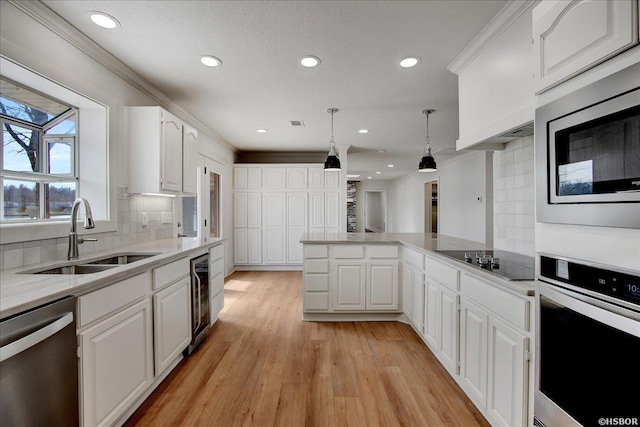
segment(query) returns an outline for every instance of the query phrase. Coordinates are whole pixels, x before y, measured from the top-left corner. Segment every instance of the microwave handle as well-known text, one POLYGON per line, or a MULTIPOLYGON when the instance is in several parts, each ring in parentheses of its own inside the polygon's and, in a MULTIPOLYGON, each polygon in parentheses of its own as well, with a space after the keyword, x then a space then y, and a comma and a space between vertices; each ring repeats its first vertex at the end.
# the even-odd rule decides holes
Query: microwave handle
POLYGON ((193 332, 197 331, 201 324, 200 305, 200 280, 198 276, 195 272, 192 272, 192 277, 196 280, 192 280, 193 294, 192 302, 194 313, 195 315, 196 309, 198 314, 196 323, 193 327, 193 332), (197 293, 197 299, 196 296, 196 291, 197 293))

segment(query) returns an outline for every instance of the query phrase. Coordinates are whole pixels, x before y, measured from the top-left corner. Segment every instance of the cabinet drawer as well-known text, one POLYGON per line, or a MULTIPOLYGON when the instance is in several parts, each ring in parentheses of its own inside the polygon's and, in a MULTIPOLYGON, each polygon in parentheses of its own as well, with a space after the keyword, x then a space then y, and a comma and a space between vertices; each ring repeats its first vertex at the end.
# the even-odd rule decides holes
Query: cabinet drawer
POLYGON ((369 258, 374 259, 384 258, 387 259, 398 259, 398 246, 394 245, 371 245, 373 246, 368 246, 369 258))
POLYGON ((343 258, 360 259, 364 258, 364 246, 360 245, 334 245, 333 248, 333 257, 337 259, 343 258))
POLYGON ((462 274, 461 281, 461 294, 465 297, 484 307, 520 329, 529 330, 529 301, 511 294, 473 276, 462 274))
POLYGON ((304 246, 305 254, 305 258, 328 258, 328 245, 309 245, 305 244, 304 246))
POLYGON ((103 316, 144 296, 151 290, 151 276, 148 272, 127 279, 82 296, 78 300, 78 327, 80 328, 103 316))
POLYGON ((182 258, 182 259, 175 261, 157 268, 153 269, 153 289, 156 290, 161 288, 173 282, 186 275, 189 275, 190 267, 189 258, 182 258))
POLYGON ((222 258, 210 263, 209 273, 209 277, 214 277, 218 275, 223 273, 224 267, 224 261, 222 258))
POLYGON ((425 273, 434 278, 444 285, 455 291, 459 291, 459 270, 429 257, 425 257, 425 273))
POLYGON ((405 247, 403 250, 403 257, 405 262, 414 266, 421 270, 424 270, 424 254, 405 247))
POLYGON ((214 261, 220 259, 224 257, 224 245, 221 244, 210 249, 209 251, 210 257, 210 261, 214 261))
POLYGON ((329 260, 305 260, 305 273, 329 273, 329 260))
POLYGON ((328 292, 306 292, 305 295, 305 310, 329 310, 329 297, 328 292))
POLYGON ((328 293, 329 287, 329 274, 305 274, 305 287, 306 291, 327 291, 328 293))

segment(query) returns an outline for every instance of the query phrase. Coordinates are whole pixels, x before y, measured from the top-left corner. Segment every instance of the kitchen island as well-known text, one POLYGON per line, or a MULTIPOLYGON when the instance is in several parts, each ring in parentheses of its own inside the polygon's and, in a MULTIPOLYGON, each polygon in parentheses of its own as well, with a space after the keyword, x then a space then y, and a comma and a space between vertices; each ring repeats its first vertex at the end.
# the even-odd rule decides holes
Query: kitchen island
POLYGON ((530 425, 533 418, 533 362, 535 273, 534 258, 496 251, 484 244, 437 234, 407 233, 326 233, 322 236, 306 234, 301 239, 304 249, 303 290, 303 321, 400 321, 410 324, 423 341, 489 421, 494 425, 530 425), (485 263, 482 268, 472 262, 476 254, 485 263), (493 258, 499 252, 502 259, 493 258))

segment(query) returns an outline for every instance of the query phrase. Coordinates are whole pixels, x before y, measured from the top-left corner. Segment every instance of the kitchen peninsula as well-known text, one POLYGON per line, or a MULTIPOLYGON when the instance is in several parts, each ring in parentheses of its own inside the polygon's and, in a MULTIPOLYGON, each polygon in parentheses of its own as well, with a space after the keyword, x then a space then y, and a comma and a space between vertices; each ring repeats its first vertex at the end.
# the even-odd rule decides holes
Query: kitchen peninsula
POLYGON ((441 363, 474 403, 492 423, 503 425, 524 425, 532 418, 533 402, 533 372, 532 353, 534 334, 534 310, 535 272, 533 258, 507 252, 495 251, 485 244, 438 234, 406 233, 326 233, 323 237, 306 234, 300 239, 304 246, 303 299, 303 321, 400 321, 410 324, 441 363))

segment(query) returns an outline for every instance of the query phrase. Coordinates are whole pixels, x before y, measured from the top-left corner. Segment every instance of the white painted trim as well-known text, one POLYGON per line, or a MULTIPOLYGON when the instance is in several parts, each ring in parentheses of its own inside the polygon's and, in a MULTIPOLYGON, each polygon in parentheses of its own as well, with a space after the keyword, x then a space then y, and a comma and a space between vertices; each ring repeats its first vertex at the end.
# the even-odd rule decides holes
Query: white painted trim
POLYGON ((156 101, 163 107, 171 112, 175 112, 192 126, 196 127, 213 137, 224 145, 232 152, 238 152, 237 148, 216 132, 174 102, 167 96, 149 83, 125 64, 86 36, 42 3, 38 1, 6 0, 11 4, 49 30, 83 53, 88 56, 135 88, 156 101))
POLYGON ((447 70, 457 75, 461 72, 515 21, 524 13, 538 4, 542 0, 510 0, 505 5, 491 20, 483 29, 465 48, 447 67, 447 70))
POLYGON ((301 265, 250 265, 236 264, 234 271, 303 271, 303 266, 301 265))
POLYGON ((302 321, 316 321, 339 322, 370 321, 401 321, 406 324, 406 318, 402 312, 388 312, 372 313, 368 312, 354 313, 344 313, 326 312, 328 313, 303 312, 302 321))

